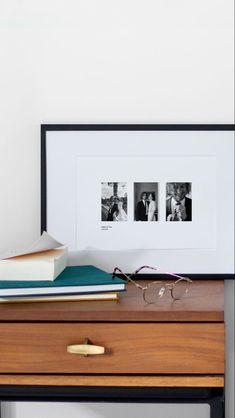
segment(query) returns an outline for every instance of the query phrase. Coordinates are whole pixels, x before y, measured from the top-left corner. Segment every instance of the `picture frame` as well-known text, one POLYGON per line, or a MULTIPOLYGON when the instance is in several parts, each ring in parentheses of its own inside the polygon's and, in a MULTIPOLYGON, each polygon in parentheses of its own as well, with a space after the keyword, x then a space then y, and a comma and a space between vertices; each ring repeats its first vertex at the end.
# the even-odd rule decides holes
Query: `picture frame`
POLYGON ((110 272, 117 266, 127 273, 131 273, 142 265, 151 265, 158 268, 161 276, 167 271, 198 278, 234 278, 234 125, 146 125, 58 124, 42 124, 41 129, 41 231, 45 230, 59 241, 68 246, 71 264, 92 264, 110 272), (141 220, 137 212, 137 206, 141 199, 142 192, 146 193, 145 210, 141 220), (177 193, 183 193, 179 201, 177 203, 177 193), (116 212, 111 214, 111 208, 116 208, 116 212), (154 209, 150 217, 150 207, 154 209))

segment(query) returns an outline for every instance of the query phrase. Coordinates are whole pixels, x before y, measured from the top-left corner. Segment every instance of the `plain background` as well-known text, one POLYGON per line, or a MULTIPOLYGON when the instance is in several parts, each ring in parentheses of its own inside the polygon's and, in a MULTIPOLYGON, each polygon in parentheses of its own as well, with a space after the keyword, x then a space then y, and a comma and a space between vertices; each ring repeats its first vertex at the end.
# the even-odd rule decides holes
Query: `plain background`
MULTIPOLYGON (((233 0, 118 0, 29 0, 0 0, 0 186, 1 194, 0 217, 0 234, 1 246, 14 248, 33 241, 40 235, 40 123, 233 123, 233 0)), ((226 394, 227 407, 226 418, 233 418, 233 321, 234 315, 233 282, 226 284, 227 371, 226 394)), ((3 404, 3 418, 28 418, 34 415, 35 406, 3 404)), ((85 405, 76 405, 76 417, 80 413, 85 418, 106 417, 108 413, 85 405)), ((68 405, 54 404, 55 415, 59 418, 68 415, 68 405)), ((149 416, 168 418, 169 414, 164 406, 158 405, 153 416, 149 408, 149 416)), ((189 413, 177 406, 169 416, 189 417, 189 413)), ((132 406, 127 415, 123 409, 122 416, 137 416, 137 407, 132 406)), ((36 408, 47 417, 51 412, 42 404, 36 408)), ((190 418, 196 417, 197 413, 191 406, 190 418)))

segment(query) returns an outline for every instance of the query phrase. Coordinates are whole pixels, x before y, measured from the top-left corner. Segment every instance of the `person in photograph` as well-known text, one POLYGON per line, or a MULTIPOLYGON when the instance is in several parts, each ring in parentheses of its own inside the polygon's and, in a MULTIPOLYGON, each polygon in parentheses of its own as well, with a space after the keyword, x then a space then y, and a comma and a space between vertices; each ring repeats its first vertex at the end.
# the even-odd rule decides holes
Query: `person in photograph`
POLYGON ((147 220, 150 221, 156 221, 156 206, 155 197, 153 193, 149 193, 148 198, 148 207, 147 220))
POLYGON ((127 215, 124 209, 123 208, 123 201, 122 199, 118 199, 117 208, 115 212, 113 214, 113 221, 119 221, 117 222, 123 221, 127 221, 127 215))
POLYGON ((118 206, 117 203, 117 197, 115 196, 111 196, 110 199, 108 213, 107 217, 107 221, 113 221, 113 215, 115 211, 116 211, 118 206))
POLYGON ((137 204, 136 211, 136 215, 137 219, 135 220, 140 221, 148 221, 148 205, 149 207, 147 200, 147 194, 146 192, 142 192, 140 197, 141 199, 137 204))
POLYGON ((168 183, 168 192, 170 196, 166 201, 166 221, 192 221, 192 199, 186 196, 190 191, 190 183, 168 183))

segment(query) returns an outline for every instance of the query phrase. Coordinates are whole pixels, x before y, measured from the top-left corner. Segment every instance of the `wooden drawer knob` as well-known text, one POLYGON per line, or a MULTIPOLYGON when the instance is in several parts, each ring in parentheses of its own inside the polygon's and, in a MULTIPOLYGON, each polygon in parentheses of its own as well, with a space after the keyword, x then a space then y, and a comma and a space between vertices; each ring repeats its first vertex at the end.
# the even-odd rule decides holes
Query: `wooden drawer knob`
POLYGON ((97 355, 104 354, 105 350, 105 348, 104 347, 91 344, 87 338, 84 342, 84 344, 79 344, 71 345, 67 346, 67 352, 70 353, 75 354, 79 354, 84 356, 93 355, 97 355))

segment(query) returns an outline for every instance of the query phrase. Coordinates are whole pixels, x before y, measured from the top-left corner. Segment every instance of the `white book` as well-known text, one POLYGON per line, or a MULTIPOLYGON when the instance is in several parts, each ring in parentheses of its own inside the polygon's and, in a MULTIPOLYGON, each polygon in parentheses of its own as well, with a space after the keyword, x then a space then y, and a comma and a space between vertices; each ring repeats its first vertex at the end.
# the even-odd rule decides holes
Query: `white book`
POLYGON ((50 250, 27 254, 15 257, 0 260, 0 281, 32 281, 37 280, 44 281, 53 281, 65 268, 67 264, 68 254, 67 248, 63 248, 59 249, 52 249, 50 250))

